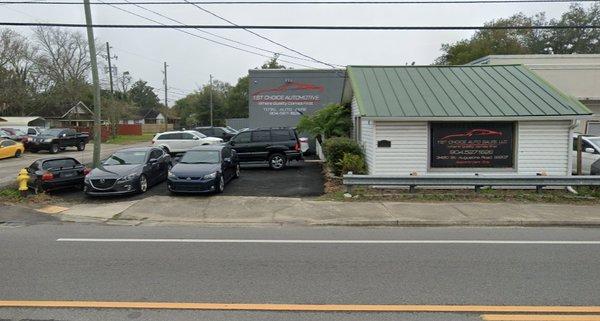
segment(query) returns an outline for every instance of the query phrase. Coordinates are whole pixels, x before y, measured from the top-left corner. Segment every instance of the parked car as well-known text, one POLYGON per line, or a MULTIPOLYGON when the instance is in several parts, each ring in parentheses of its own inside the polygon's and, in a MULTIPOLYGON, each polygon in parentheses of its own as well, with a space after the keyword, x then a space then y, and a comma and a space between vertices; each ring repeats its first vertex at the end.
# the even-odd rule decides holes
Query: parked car
POLYGON ((168 153, 160 148, 154 147, 141 147, 139 148, 130 148, 117 151, 102 162, 100 167, 94 169, 85 177, 84 184, 84 192, 89 196, 119 195, 133 193, 145 193, 148 188, 167 179, 168 171, 171 165, 171 159, 168 153))
POLYGON ((36 194, 41 192, 65 188, 72 188, 83 189, 84 181, 84 177, 91 171, 73 157, 55 157, 53 158, 47 158, 39 159, 32 163, 27 169, 30 178, 28 182, 28 187, 33 190, 36 194))
MULTIPOLYGON (((582 136, 582 175, 595 175, 592 172, 592 166, 596 161, 600 160, 600 137, 582 136)), ((577 139, 578 133, 573 136, 572 164, 572 171, 575 175, 577 172, 577 139)))
POLYGON ((44 129, 39 127, 23 126, 12 126, 12 128, 18 129, 26 133, 27 135, 32 136, 36 136, 40 134, 44 129))
POLYGON ((223 143, 223 140, 219 138, 208 137, 194 130, 186 130, 184 131, 177 131, 165 132, 157 134, 155 136, 152 140, 152 145, 161 147, 168 153, 179 153, 184 152, 198 146, 223 143))
POLYGON ((67 128, 54 128, 45 130, 39 135, 34 137, 26 143, 26 148, 30 151, 34 153, 38 152, 40 150, 47 150, 51 153, 54 154, 68 147, 76 147, 78 151, 84 151, 86 145, 89 141, 89 135, 87 134, 77 132, 73 129, 67 128))
POLYGON ((229 141, 236 133, 237 135, 237 131, 231 129, 226 127, 197 127, 193 129, 209 137, 214 137, 223 139, 225 141, 229 141))
POLYGON ((8 138, 22 143, 26 143, 26 142, 31 140, 31 137, 26 133, 19 129, 15 128, 1 128, 1 129, 9 134, 8 138))
POLYGON ((0 159, 6 158, 13 157, 19 158, 22 154, 23 153, 25 148, 22 143, 13 141, 14 140, 6 139, 0 139, 0 159))
POLYGON ((258 129, 253 129, 241 132, 236 135, 229 141, 228 145, 236 151, 239 158, 240 162, 267 162, 271 168, 276 170, 283 169, 291 160, 302 161, 302 154, 299 140, 295 129, 291 128, 260 128, 258 129))
POLYGON ((1 129, 0 130, 0 139, 10 139, 11 134, 8 132, 1 129))
POLYGON ((207 192, 215 192, 219 193, 223 192, 226 184, 231 180, 240 176, 240 167, 238 158, 235 151, 228 146, 220 145, 210 145, 195 148, 186 152, 177 164, 173 166, 169 172, 168 179, 168 190, 175 193, 182 192, 188 193, 207 192))

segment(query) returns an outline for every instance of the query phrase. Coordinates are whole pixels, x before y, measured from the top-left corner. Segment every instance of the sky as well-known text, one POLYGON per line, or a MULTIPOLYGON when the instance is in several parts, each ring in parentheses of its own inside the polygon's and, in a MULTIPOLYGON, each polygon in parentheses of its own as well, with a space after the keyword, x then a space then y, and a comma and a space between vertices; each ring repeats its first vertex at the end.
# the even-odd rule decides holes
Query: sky
MULTIPOLYGON (((232 49, 171 29, 98 29, 94 30, 98 43, 110 42, 111 54, 119 57, 112 61, 119 73, 129 71, 134 80, 143 79, 156 89, 156 93, 164 101, 163 62, 167 62, 169 107, 173 105, 176 100, 208 83, 211 73, 215 79, 235 84, 238 78, 247 75, 247 71, 263 64, 268 58, 232 49)), ((519 4, 454 4, 398 5, 205 5, 201 6, 240 25, 370 25, 391 26, 480 25, 491 20, 510 16, 521 11, 529 16, 541 11, 546 12, 548 18, 557 17, 569 8, 567 3, 519 4)), ((258 33, 297 51, 327 63, 341 65, 403 65, 407 63, 430 64, 441 54, 440 48, 442 43, 451 43, 471 36, 474 31, 324 31, 302 30, 253 30, 258 33)), ((19 5, 0 5, 0 22, 52 22, 85 23, 83 5, 19 5)), ((187 24, 226 24, 220 20, 191 5, 143 5, 148 8, 187 24)), ((141 18, 109 6, 93 5, 92 10, 94 24, 154 24, 141 18)), ((260 48, 296 56, 300 56, 243 30, 227 30, 211 29, 206 31, 260 48)), ((128 5, 120 7, 166 24, 175 23, 137 7, 128 5)), ((191 33, 220 41, 227 42, 193 29, 186 29, 191 33)), ((313 62, 289 59, 318 68, 330 68, 313 62)), ((29 27, 13 28, 25 36, 32 34, 29 27)), ((107 73, 101 68, 102 83, 106 84, 107 73)), ((305 67, 282 63, 297 70, 305 67)), ((243 47, 254 52, 259 50, 243 47)))

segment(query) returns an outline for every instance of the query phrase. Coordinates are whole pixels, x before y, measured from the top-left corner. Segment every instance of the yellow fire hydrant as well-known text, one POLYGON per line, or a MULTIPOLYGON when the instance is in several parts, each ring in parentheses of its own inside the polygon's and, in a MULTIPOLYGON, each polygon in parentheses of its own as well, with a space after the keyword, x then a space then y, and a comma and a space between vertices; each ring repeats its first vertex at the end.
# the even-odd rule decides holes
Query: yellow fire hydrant
POLYGON ((17 177, 17 182, 19 186, 18 188, 20 192, 21 196, 26 197, 28 192, 28 184, 27 184, 30 177, 29 176, 27 171, 24 167, 19 173, 17 177))

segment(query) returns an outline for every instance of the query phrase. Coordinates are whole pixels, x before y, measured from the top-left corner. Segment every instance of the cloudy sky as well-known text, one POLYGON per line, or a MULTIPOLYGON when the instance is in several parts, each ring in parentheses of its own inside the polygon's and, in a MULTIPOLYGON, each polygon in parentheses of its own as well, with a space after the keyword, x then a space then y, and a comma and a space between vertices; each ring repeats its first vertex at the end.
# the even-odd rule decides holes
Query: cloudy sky
MULTIPOLYGON (((101 43, 110 42, 112 53, 119 57, 114 63, 120 72, 129 71, 135 79, 143 79, 156 88, 162 88, 162 61, 168 62, 169 106, 177 99, 207 83, 211 73, 216 79, 234 83, 250 69, 262 64, 267 58, 232 49, 174 30, 152 29, 95 29, 95 35, 101 43)), ((544 10, 549 18, 556 17, 569 8, 567 3, 541 4, 459 4, 396 5, 203 5, 203 7, 239 24, 281 25, 481 25, 487 21, 521 12, 530 15, 544 10)), ((439 49, 442 43, 453 42, 472 35, 472 31, 358 31, 254 30, 263 35, 305 54, 329 63, 343 65, 395 65, 408 63, 429 64, 441 53, 439 49)), ((0 21, 15 21, 84 23, 83 5, 60 5, 0 5, 0 21)), ((224 22, 190 5, 143 5, 148 8, 187 24, 224 24, 224 22)), ((109 6, 92 6, 94 24, 147 24, 152 23, 109 6)), ((277 52, 297 55, 242 30, 218 30, 212 29, 207 31, 250 45, 277 52)), ((120 6, 128 10, 167 24, 174 23, 134 6, 120 6)), ((196 30, 187 29, 191 33, 222 41, 196 30)), ((316 67, 328 67, 304 61, 289 59, 316 67)), ((30 30, 25 27, 15 29, 26 35, 30 34, 30 30)), ((164 92, 156 91, 162 99, 164 92)), ((302 67, 286 64, 295 68, 302 67)))

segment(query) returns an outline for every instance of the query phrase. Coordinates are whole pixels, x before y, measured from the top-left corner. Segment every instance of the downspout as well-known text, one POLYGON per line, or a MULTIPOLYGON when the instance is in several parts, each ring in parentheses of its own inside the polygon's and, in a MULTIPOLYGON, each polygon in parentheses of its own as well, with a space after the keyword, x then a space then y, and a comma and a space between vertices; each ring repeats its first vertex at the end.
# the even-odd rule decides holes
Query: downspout
MULTIPOLYGON (((573 119, 575 120, 571 120, 571 125, 569 126, 568 141, 568 158, 567 171, 567 175, 570 176, 572 175, 572 167, 573 161, 572 157, 573 141, 573 133, 574 129, 578 127, 580 125, 580 121, 577 119, 573 119)), ((574 194, 578 194, 578 193, 572 186, 568 186, 567 185, 566 190, 574 194)))

